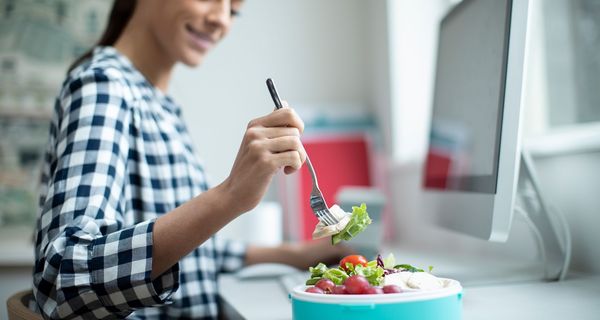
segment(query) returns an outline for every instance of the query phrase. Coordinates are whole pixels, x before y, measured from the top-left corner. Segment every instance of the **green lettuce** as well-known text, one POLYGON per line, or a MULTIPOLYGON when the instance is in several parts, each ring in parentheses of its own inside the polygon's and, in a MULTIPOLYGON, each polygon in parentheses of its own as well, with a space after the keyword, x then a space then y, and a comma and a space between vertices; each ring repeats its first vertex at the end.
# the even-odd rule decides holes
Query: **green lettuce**
POLYGON ((385 273, 384 269, 378 266, 376 259, 368 262, 366 266, 360 265, 361 264, 353 265, 347 262, 346 267, 348 270, 348 274, 353 275, 362 275, 368 280, 371 285, 377 286, 381 286, 383 283, 384 272, 385 273))
POLYGON ((395 257, 392 252, 391 254, 390 252, 387 257, 383 259, 383 267, 386 269, 393 269, 396 264, 395 261, 395 257))
POLYGON ((311 273, 311 277, 320 277, 322 276, 324 272, 328 270, 328 268, 325 264, 321 263, 319 263, 314 267, 309 267, 309 272, 311 273))
POLYGON ((339 268, 328 268, 324 263, 320 263, 314 267, 309 267, 309 272, 311 273, 310 278, 306 281, 305 285, 313 285, 317 283, 320 279, 325 278, 332 280, 336 285, 341 285, 346 279, 349 275, 343 270, 339 268))
POLYGON ((360 207, 354 206, 351 208, 353 209, 349 223, 346 226, 341 232, 332 236, 332 244, 337 244, 343 240, 347 241, 351 239, 359 233, 363 231, 372 221, 369 216, 367 212, 367 208, 365 203, 362 203, 360 207))
POLYGON ((340 285, 344 283, 344 282, 349 276, 345 271, 338 268, 331 268, 333 269, 329 269, 323 274, 323 278, 326 278, 332 280, 336 285, 340 285))
POLYGON ((311 274, 309 279, 304 283, 307 285, 315 285, 320 280, 324 278, 329 279, 337 285, 341 285, 349 276, 356 275, 362 275, 368 280, 371 285, 380 286, 383 284, 384 270, 378 266, 376 261, 371 261, 365 266, 359 264, 355 266, 349 263, 346 265, 347 270, 342 269, 341 267, 331 268, 327 268, 327 266, 321 263, 314 267, 310 267, 309 270, 311 274))
MULTIPOLYGON (((394 266, 394 269, 399 269, 402 271, 407 271, 412 273, 419 272, 424 272, 424 270, 420 268, 407 264, 402 264, 394 266)), ((431 267, 430 270, 434 268, 432 267, 431 267)))

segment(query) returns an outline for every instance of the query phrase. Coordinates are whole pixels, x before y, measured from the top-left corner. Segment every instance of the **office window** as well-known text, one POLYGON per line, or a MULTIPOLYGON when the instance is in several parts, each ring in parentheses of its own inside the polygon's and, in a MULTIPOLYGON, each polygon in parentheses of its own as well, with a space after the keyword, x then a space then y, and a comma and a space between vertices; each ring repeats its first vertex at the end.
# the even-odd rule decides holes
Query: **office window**
POLYGON ((581 123, 600 122, 600 92, 598 84, 600 83, 600 22, 600 0, 548 0, 540 2, 542 6, 545 43, 547 90, 548 123, 550 127, 556 127, 581 123))

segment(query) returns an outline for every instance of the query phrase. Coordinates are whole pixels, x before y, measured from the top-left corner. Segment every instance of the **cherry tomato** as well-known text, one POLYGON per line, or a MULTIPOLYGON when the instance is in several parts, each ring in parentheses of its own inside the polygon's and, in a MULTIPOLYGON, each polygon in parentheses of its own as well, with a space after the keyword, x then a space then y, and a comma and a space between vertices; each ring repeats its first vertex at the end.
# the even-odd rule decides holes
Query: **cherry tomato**
POLYGON ((364 266, 366 266, 368 261, 364 256, 358 255, 350 255, 345 257, 340 261, 340 265, 344 270, 348 271, 346 267, 346 263, 350 263, 355 266, 358 264, 360 264, 364 266))

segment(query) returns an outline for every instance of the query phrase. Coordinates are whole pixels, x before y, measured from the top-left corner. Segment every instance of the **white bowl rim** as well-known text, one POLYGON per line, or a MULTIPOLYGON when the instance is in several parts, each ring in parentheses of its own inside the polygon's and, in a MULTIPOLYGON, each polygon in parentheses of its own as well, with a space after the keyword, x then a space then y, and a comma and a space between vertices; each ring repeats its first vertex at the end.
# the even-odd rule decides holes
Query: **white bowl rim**
POLYGON ((310 286, 302 285, 296 286, 290 293, 290 298, 308 302, 332 304, 332 303, 339 304, 349 303, 354 304, 392 303, 410 302, 424 300, 431 300, 456 295, 462 294, 462 287, 458 281, 450 279, 439 278, 449 282, 445 288, 433 290, 417 290, 405 291, 401 293, 387 294, 356 294, 352 295, 326 294, 318 294, 305 292, 305 289, 310 286))

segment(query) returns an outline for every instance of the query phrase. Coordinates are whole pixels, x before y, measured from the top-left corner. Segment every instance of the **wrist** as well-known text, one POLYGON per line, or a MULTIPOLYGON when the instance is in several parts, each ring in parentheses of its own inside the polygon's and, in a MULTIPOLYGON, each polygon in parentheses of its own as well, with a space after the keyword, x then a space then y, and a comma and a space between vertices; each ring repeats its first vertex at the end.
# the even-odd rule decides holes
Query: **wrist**
POLYGON ((261 199, 261 196, 256 194, 255 190, 249 190, 249 188, 242 188, 229 177, 214 188, 219 194, 219 196, 222 200, 224 206, 226 206, 229 211, 235 213, 236 217, 244 213, 249 211, 257 206, 261 199))
POLYGON ((212 188, 205 192, 205 194, 213 199, 212 201, 214 206, 217 211, 222 213, 228 216, 232 219, 236 218, 244 212, 239 205, 238 201, 236 201, 235 194, 229 186, 230 185, 226 181, 212 188))

